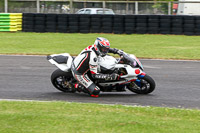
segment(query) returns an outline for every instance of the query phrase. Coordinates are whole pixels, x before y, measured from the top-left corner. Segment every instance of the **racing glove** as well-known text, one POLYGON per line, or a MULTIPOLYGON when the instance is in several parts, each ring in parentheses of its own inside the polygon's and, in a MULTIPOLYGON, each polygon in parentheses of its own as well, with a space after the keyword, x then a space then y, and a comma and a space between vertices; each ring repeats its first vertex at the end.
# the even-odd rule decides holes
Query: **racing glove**
POLYGON ((109 51, 110 53, 117 54, 121 56, 123 55, 123 51, 115 48, 110 48, 109 51))

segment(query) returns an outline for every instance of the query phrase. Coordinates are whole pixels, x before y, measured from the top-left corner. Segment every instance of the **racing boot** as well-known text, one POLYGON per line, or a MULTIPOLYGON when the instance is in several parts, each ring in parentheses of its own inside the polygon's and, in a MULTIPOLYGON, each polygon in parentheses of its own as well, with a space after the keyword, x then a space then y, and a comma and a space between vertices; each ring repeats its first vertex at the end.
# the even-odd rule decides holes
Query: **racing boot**
POLYGON ((99 97, 99 95, 92 95, 94 94, 90 95, 92 97, 99 97))
POLYGON ((76 83, 74 86, 77 90, 78 92, 82 92, 87 93, 92 97, 99 97, 98 93, 99 95, 99 91, 97 91, 98 89, 96 91, 96 87, 95 90, 92 95, 83 85, 79 83, 80 84, 76 83))
POLYGON ((74 86, 77 90, 79 92, 89 93, 87 89, 81 84, 80 83, 76 83, 74 86))
POLYGON ((101 89, 97 86, 96 85, 92 93, 92 94, 89 95, 92 97, 99 97, 100 90, 101 89))

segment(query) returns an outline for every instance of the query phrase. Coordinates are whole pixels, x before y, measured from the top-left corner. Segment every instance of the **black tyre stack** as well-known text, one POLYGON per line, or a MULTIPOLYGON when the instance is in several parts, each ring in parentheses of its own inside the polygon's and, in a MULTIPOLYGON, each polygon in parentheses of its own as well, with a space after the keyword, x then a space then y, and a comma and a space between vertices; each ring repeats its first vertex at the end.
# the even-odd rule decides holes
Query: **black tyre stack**
POLYGON ((113 31, 113 15, 103 15, 102 18, 102 32, 105 33, 112 33, 113 31))
POLYGON ((173 16, 172 19, 171 32, 173 34, 183 34, 183 16, 173 16))
POLYGON ((81 33, 107 33, 124 34, 122 33, 131 34, 135 33, 140 34, 147 34, 145 33, 154 34, 175 34, 196 35, 200 35, 200 16, 166 15, 100 15, 94 14, 96 15, 76 14, 53 14, 31 13, 23 13, 22 24, 22 30, 25 32, 48 32, 81 33))
POLYGON ((90 29, 91 27, 90 32, 93 33, 101 33, 101 29, 102 23, 101 19, 102 15, 91 15, 90 21, 91 19, 90 27, 91 25, 90 29))
POLYGON ((148 24, 147 33, 152 34, 158 34, 159 32, 159 22, 160 24, 159 19, 159 15, 149 15, 148 18, 147 22, 148 24))
POLYGON ((113 20, 113 33, 116 34, 123 34, 124 32, 124 15, 114 15, 113 20))
POLYGON ((171 32, 171 16, 167 15, 161 15, 159 20, 160 22, 160 33, 163 34, 170 34, 171 32))
POLYGON ((136 32, 136 16, 134 15, 125 15, 124 18, 124 28, 125 26, 124 30, 126 31, 123 31, 127 34, 132 34, 136 32))
POLYGON ((68 15, 66 14, 57 14, 57 32, 66 33, 68 32, 68 15))
POLYGON ((78 33, 79 31, 79 15, 77 14, 69 14, 68 17, 69 15, 68 19, 69 25, 69 32, 72 33, 78 33))
POLYGON ((195 33, 196 35, 200 35, 200 16, 196 16, 195 23, 195 33))
POLYGON ((41 13, 42 14, 35 14, 35 24, 34 31, 37 32, 45 32, 46 24, 46 15, 41 13))
POLYGON ((46 26, 45 31, 48 32, 56 32, 57 30, 57 14, 46 14, 46 26))
POLYGON ((147 32, 147 25, 148 27, 147 23, 147 19, 148 19, 147 15, 137 15, 136 18, 136 33, 141 34, 146 34, 147 32))
POLYGON ((79 24, 80 33, 89 33, 90 31, 90 15, 85 14, 81 14, 83 15, 80 15, 79 21, 80 19, 79 24))
POLYGON ((184 33, 186 35, 194 35, 195 33, 195 17, 193 16, 183 16, 183 25, 184 23, 183 27, 184 33))
POLYGON ((22 27, 22 31, 27 32, 34 32, 34 14, 32 13, 23 13, 22 27))

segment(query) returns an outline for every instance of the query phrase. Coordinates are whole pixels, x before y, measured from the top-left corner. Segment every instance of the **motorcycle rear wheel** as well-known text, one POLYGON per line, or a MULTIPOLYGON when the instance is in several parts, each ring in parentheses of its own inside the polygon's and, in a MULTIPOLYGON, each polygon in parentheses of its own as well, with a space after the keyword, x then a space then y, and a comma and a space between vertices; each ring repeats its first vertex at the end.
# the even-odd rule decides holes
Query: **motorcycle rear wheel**
POLYGON ((59 69, 58 69, 54 71, 51 76, 51 81, 54 87, 60 91, 65 92, 69 92, 74 93, 76 90, 75 89, 69 81, 73 79, 73 76, 71 72, 64 72, 59 69))
POLYGON ((128 89, 133 92, 139 94, 148 94, 154 91, 154 90, 156 86, 155 82, 150 76, 146 74, 143 78, 139 79, 141 81, 140 84, 141 85, 138 85, 134 82, 132 82, 128 85, 127 86, 128 89))

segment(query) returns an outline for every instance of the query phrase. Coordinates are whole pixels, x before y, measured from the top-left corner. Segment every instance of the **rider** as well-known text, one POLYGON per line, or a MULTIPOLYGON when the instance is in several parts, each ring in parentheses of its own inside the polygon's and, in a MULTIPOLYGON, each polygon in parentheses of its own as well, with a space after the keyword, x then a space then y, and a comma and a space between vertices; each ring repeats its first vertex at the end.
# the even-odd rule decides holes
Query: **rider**
POLYGON ((72 64, 72 72, 74 77, 79 83, 80 84, 75 84, 75 88, 76 88, 85 92, 87 92, 93 97, 98 97, 98 96, 100 92, 100 88, 94 84, 92 80, 88 77, 87 73, 89 70, 93 79, 115 80, 119 77, 119 75, 115 73, 110 74, 106 74, 98 73, 97 69, 98 67, 98 58, 99 56, 104 57, 108 52, 111 53, 122 55, 122 51, 115 48, 114 49, 110 48, 110 44, 108 40, 104 38, 100 37, 98 37, 95 41, 94 45, 89 46, 82 51, 74 60, 72 64))

